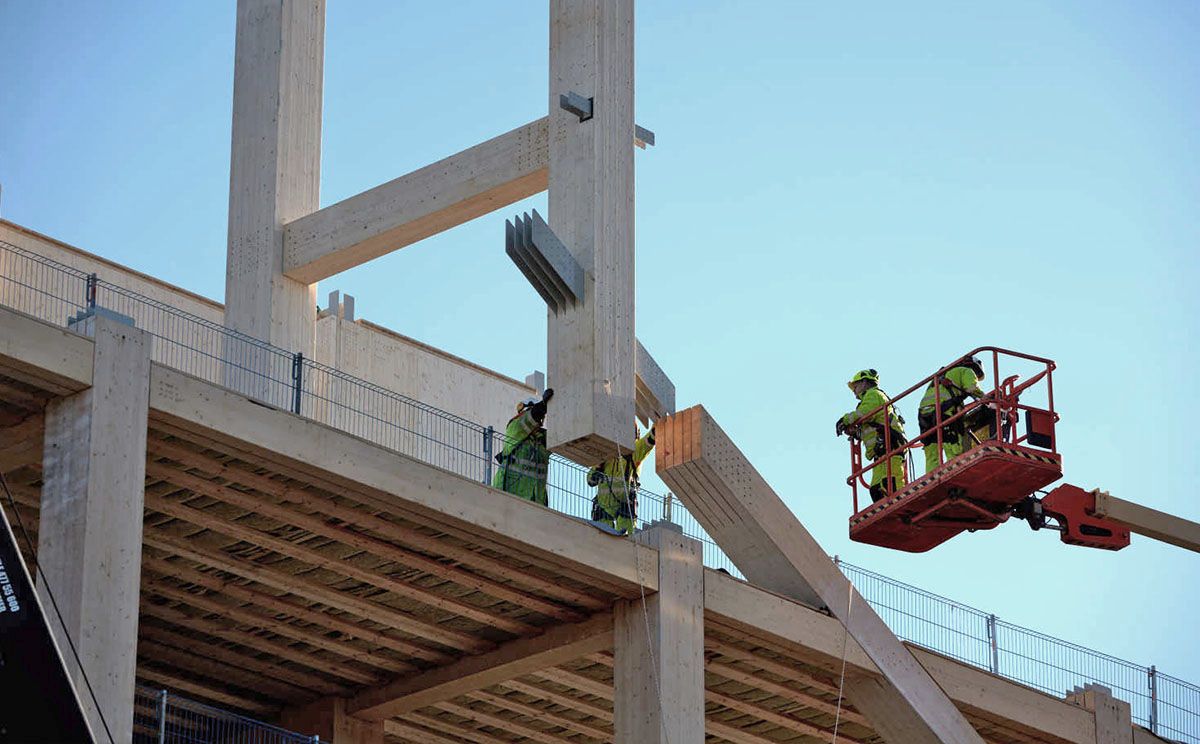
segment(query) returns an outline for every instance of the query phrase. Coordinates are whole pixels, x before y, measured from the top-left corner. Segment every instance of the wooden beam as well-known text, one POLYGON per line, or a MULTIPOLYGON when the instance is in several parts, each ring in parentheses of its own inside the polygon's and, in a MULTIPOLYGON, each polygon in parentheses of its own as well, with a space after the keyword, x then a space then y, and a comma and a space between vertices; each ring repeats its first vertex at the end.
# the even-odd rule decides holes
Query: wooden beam
MULTIPOLYGON (((1061 700, 971 666, 906 643, 907 649, 960 709, 972 716, 1016 731, 1037 740, 1059 743, 1090 744, 1094 743, 1094 729, 1090 714, 1061 700)), ((707 612, 738 631, 747 642, 779 647, 805 663, 824 668, 821 659, 837 658, 839 671, 843 646, 841 624, 837 619, 804 605, 714 571, 707 571, 705 575, 707 612)), ((879 669, 852 636, 845 643, 847 679, 879 675, 879 669)), ((716 644, 716 651, 736 658, 742 654, 721 644, 716 644)), ((770 671, 770 662, 757 656, 752 660, 741 659, 770 671)), ((816 680, 809 678, 803 682, 817 684, 816 680)))
POLYGON ((297 281, 283 274, 284 225, 319 208, 319 199, 325 15, 325 0, 286 3, 279 0, 239 0, 237 4, 232 124, 228 238, 224 322, 227 327, 285 349, 311 356, 316 308, 316 283, 297 281))
POLYGON ((315 631, 298 627, 273 617, 270 613, 256 608, 245 608, 219 601, 209 596, 161 584, 151 584, 143 588, 144 593, 151 594, 226 618, 239 624, 268 631, 281 636, 305 643, 316 648, 321 648, 343 657, 392 674, 417 671, 415 666, 352 646, 343 640, 328 637, 326 629, 318 627, 315 631))
POLYGON ((83 390, 92 384, 94 343, 91 339, 0 305, 0 374, 57 395, 66 395, 83 390))
POLYGON ((828 608, 881 671, 881 678, 853 678, 847 681, 846 695, 886 739, 921 744, 979 744, 983 741, 945 694, 847 580, 795 516, 704 409, 698 405, 658 422, 657 472, 752 583, 811 604, 828 608))
POLYGON ((611 585, 624 596, 640 596, 639 584, 649 593, 657 588, 657 553, 644 545, 613 551, 613 537, 559 513, 295 415, 256 404, 241 395, 157 364, 151 369, 151 409, 156 428, 175 428, 219 441, 246 459, 321 485, 323 490, 346 493, 352 499, 384 509, 404 509, 434 517, 448 528, 481 535, 520 552, 552 558, 562 571, 611 585))
MULTIPOLYGON (((368 552, 383 559, 396 562, 506 601, 518 607, 535 611, 557 619, 572 622, 582 619, 583 615, 538 597, 404 548, 386 540, 330 523, 327 519, 313 516, 265 499, 260 495, 238 490, 202 477, 156 463, 147 465, 147 473, 224 502, 273 519, 283 524, 297 526, 310 532, 368 552)), ((336 510, 342 514, 346 509, 336 510)))
MULTIPOLYGON (((320 610, 311 608, 299 601, 282 596, 276 596, 251 586, 235 583, 181 564, 153 557, 143 557, 143 566, 161 576, 167 576, 208 589, 216 594, 259 607, 276 614, 297 619, 320 628, 326 636, 331 631, 429 662, 446 664, 457 658, 449 654, 444 654, 356 623, 320 610)), ((370 654, 343 643, 342 654, 357 659, 361 655, 370 654)))
POLYGON ((180 692, 207 700, 225 708, 252 713, 258 716, 268 717, 278 710, 278 706, 266 703, 237 694, 232 694, 207 683, 198 682, 167 672, 140 666, 137 671, 138 678, 157 686, 166 688, 175 692, 180 692))
POLYGON ((1094 491, 1095 497, 1095 515, 1116 521, 1128 527, 1132 532, 1196 552, 1200 552, 1200 523, 1195 522, 1128 501, 1113 497, 1105 491, 1094 491))
MULTIPOLYGON (((390 626, 405 633, 455 648, 465 646, 465 650, 480 652, 495 647, 492 643, 447 629, 439 630, 391 607, 319 584, 254 561, 239 560, 227 554, 206 550, 186 539, 167 535, 159 532, 146 532, 145 544, 177 556, 315 601, 371 621, 390 626)), ((421 656, 423 647, 414 644, 411 654, 421 656)), ((441 652, 434 651, 438 658, 444 657, 441 652)))
POLYGON ((0 431, 0 472, 6 473, 41 462, 43 457, 45 424, 45 417, 43 413, 36 413, 28 416, 21 422, 0 431))
POLYGON ((575 734, 579 734, 603 742, 610 740, 613 735, 611 730, 605 729, 561 715, 552 710, 529 705, 507 696, 477 691, 467 694, 471 698, 537 720, 544 720, 575 734))
MULTIPOLYGON (((514 585, 507 596, 494 589, 497 597, 509 599, 521 597, 526 606, 553 615, 553 604, 533 602, 524 598, 534 596, 518 590, 514 586, 525 586, 546 595, 594 612, 607 609, 609 602, 553 580, 532 573, 524 566, 518 567, 442 538, 429 535, 378 515, 373 507, 336 501, 304 488, 298 488, 185 447, 180 443, 151 438, 147 447, 155 454, 231 482, 249 487, 333 519, 395 539, 412 548, 449 559, 460 565, 490 573, 514 585)), ((583 617, 569 614, 554 617, 574 623, 583 617)), ((458 576, 463 569, 447 566, 450 570, 445 577, 458 576)), ((339 495, 353 496, 342 490, 339 495)), ((445 525, 439 525, 439 531, 444 531, 445 525)))
POLYGON ((549 445, 554 450, 588 466, 612 457, 620 449, 628 452, 633 446, 635 407, 634 257, 634 159, 629 136, 634 127, 634 33, 633 0, 552 0, 550 7, 549 169, 548 224, 587 274, 583 303, 548 314, 548 378, 555 389, 549 445), (570 94, 593 99, 593 117, 584 121, 560 106, 560 97, 570 94))
POLYGON ((543 117, 386 183, 306 215, 299 216, 286 225, 284 241, 284 273, 293 280, 311 284, 546 190, 548 181, 547 118, 543 117))
POLYGON ((611 613, 603 613, 580 623, 554 626, 538 637, 509 642, 489 653, 464 658, 448 666, 433 669, 418 675, 398 679, 384 686, 364 691, 349 701, 348 710, 352 715, 369 720, 378 720, 408 713, 439 702, 451 700, 467 692, 481 689, 577 658, 588 653, 612 647, 613 621, 611 613))
POLYGON ((290 668, 273 658, 266 660, 249 654, 259 654, 263 652, 239 644, 234 646, 221 646, 206 640, 170 631, 152 624, 142 623, 139 628, 139 642, 146 640, 184 650, 219 661, 224 664, 268 678, 279 680, 315 694, 344 696, 349 694, 349 687, 334 683, 319 675, 290 668))
MULTIPOLYGON (((539 629, 535 626, 435 592, 405 580, 393 578, 390 571, 365 568, 337 556, 272 536, 266 532, 164 498, 149 498, 146 506, 162 513, 265 548, 286 556, 353 578, 440 610, 469 618, 487 626, 518 636, 535 635, 539 629)), ((270 505, 248 495, 236 496, 236 491, 179 470, 151 464, 149 471, 154 475, 197 494, 232 503, 254 511, 258 501, 257 513, 275 518, 287 525, 305 521, 301 515, 278 514, 270 505)), ((400 560, 403 556, 387 555, 386 544, 366 537, 348 537, 344 531, 331 536, 358 550, 367 550, 369 545, 373 555, 386 560, 400 560)), ((330 536, 332 530, 311 521, 296 526, 314 528, 314 534, 330 536)), ((454 639, 436 627, 428 631, 429 637, 445 641, 454 639)))

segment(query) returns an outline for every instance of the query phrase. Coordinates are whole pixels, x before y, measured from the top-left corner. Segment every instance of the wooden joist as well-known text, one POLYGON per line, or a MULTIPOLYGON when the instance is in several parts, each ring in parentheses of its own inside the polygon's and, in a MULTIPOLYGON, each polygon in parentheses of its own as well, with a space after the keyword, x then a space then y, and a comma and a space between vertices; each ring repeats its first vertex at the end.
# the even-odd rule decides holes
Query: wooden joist
POLYGON ((352 715, 369 720, 378 720, 406 713, 514 678, 522 676, 538 669, 559 664, 600 649, 612 647, 613 619, 611 614, 605 613, 576 624, 554 626, 538 637, 513 641, 485 655, 467 657, 449 666, 434 669, 417 676, 408 676, 384 686, 362 692, 348 703, 348 710, 352 715))

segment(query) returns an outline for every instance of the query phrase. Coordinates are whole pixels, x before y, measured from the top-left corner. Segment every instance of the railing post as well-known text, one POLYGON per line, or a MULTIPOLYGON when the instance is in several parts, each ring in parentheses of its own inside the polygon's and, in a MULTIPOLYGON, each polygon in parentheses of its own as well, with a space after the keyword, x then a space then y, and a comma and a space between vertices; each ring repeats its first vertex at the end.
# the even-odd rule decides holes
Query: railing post
POLYGON ((158 744, 165 744, 167 713, 167 697, 168 693, 166 689, 162 689, 159 694, 158 709, 159 726, 158 737, 158 744))
POLYGON ((87 276, 85 286, 85 302, 88 310, 94 310, 96 306, 98 277, 96 273, 92 273, 87 276))
POLYGON ((1157 705, 1158 701, 1157 694, 1157 675, 1156 668, 1153 664, 1148 671, 1148 679, 1150 694, 1150 703, 1149 722, 1152 733, 1157 734, 1159 726, 1157 705))
POLYGON ((303 366, 303 357, 302 353, 298 352, 293 355, 292 376, 293 390, 292 411, 297 414, 301 414, 302 390, 303 366))
POLYGON ((483 481, 484 485, 490 485, 492 480, 494 428, 490 425, 483 429, 484 476, 483 481))
POLYGON ((667 522, 673 522, 672 516, 673 498, 674 498, 672 493, 668 491, 664 500, 664 507, 663 520, 667 522))
POLYGON ((999 674, 997 631, 997 619, 995 614, 989 614, 986 621, 988 639, 990 647, 990 671, 994 674, 999 674))

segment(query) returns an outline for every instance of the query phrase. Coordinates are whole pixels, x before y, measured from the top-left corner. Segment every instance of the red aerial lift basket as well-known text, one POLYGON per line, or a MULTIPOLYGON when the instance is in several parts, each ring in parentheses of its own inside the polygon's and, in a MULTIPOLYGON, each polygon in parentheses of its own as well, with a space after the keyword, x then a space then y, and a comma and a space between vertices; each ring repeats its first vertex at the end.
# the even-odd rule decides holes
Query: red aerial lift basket
POLYGON ((850 537, 856 541, 911 552, 927 551, 966 530, 990 529, 1007 520, 1011 508, 1031 494, 1062 477, 1061 455, 1000 442, 989 441, 952 460, 893 495, 874 503, 850 518, 850 537))
MULTIPOLYGON (((858 443, 852 440, 852 472, 849 481, 854 493, 855 513, 850 517, 849 530, 851 540, 911 552, 925 552, 964 531, 991 529, 1007 520, 1013 508, 1031 494, 1062 477, 1062 458, 1056 451, 1051 373, 1054 367, 1053 361, 986 346, 965 356, 984 355, 985 379, 1003 381, 991 388, 981 385, 985 397, 965 405, 959 412, 943 421, 940 412, 933 428, 896 447, 886 444, 887 455, 864 464, 858 443), (971 439, 972 448, 895 491, 888 489, 883 498, 859 510, 858 485, 864 485, 873 467, 920 449, 922 440, 936 439, 940 443, 952 436, 953 427, 981 421, 991 431, 971 439), (1026 405, 1019 400, 1028 391, 1044 381, 1046 407, 1026 405), (1019 385, 1020 375, 1000 376, 1002 361, 1009 370, 1016 365, 1029 374, 1019 385), (1026 427, 1025 434, 1017 434, 1017 421, 1024 416, 1026 427)), ((894 406, 923 394, 927 386, 954 366, 953 362, 892 399, 894 406)))

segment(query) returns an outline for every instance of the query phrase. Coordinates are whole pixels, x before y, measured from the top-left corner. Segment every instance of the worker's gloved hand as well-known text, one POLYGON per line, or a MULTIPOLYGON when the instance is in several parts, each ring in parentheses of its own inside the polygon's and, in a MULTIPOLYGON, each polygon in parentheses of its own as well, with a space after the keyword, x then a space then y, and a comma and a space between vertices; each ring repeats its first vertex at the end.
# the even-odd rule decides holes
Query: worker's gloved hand
POLYGON ((836 432, 836 435, 840 437, 845 431, 844 417, 839 417, 836 422, 835 428, 836 432))
POLYGON ((647 441, 652 447, 655 443, 655 424, 652 424, 648 433, 647 437, 647 441))
POLYGON ((587 480, 588 487, 597 487, 604 479, 604 474, 597 469, 593 469, 588 473, 587 480))
POLYGON ((551 400, 554 395, 554 390, 548 387, 544 392, 542 396, 542 402, 547 403, 551 400))

